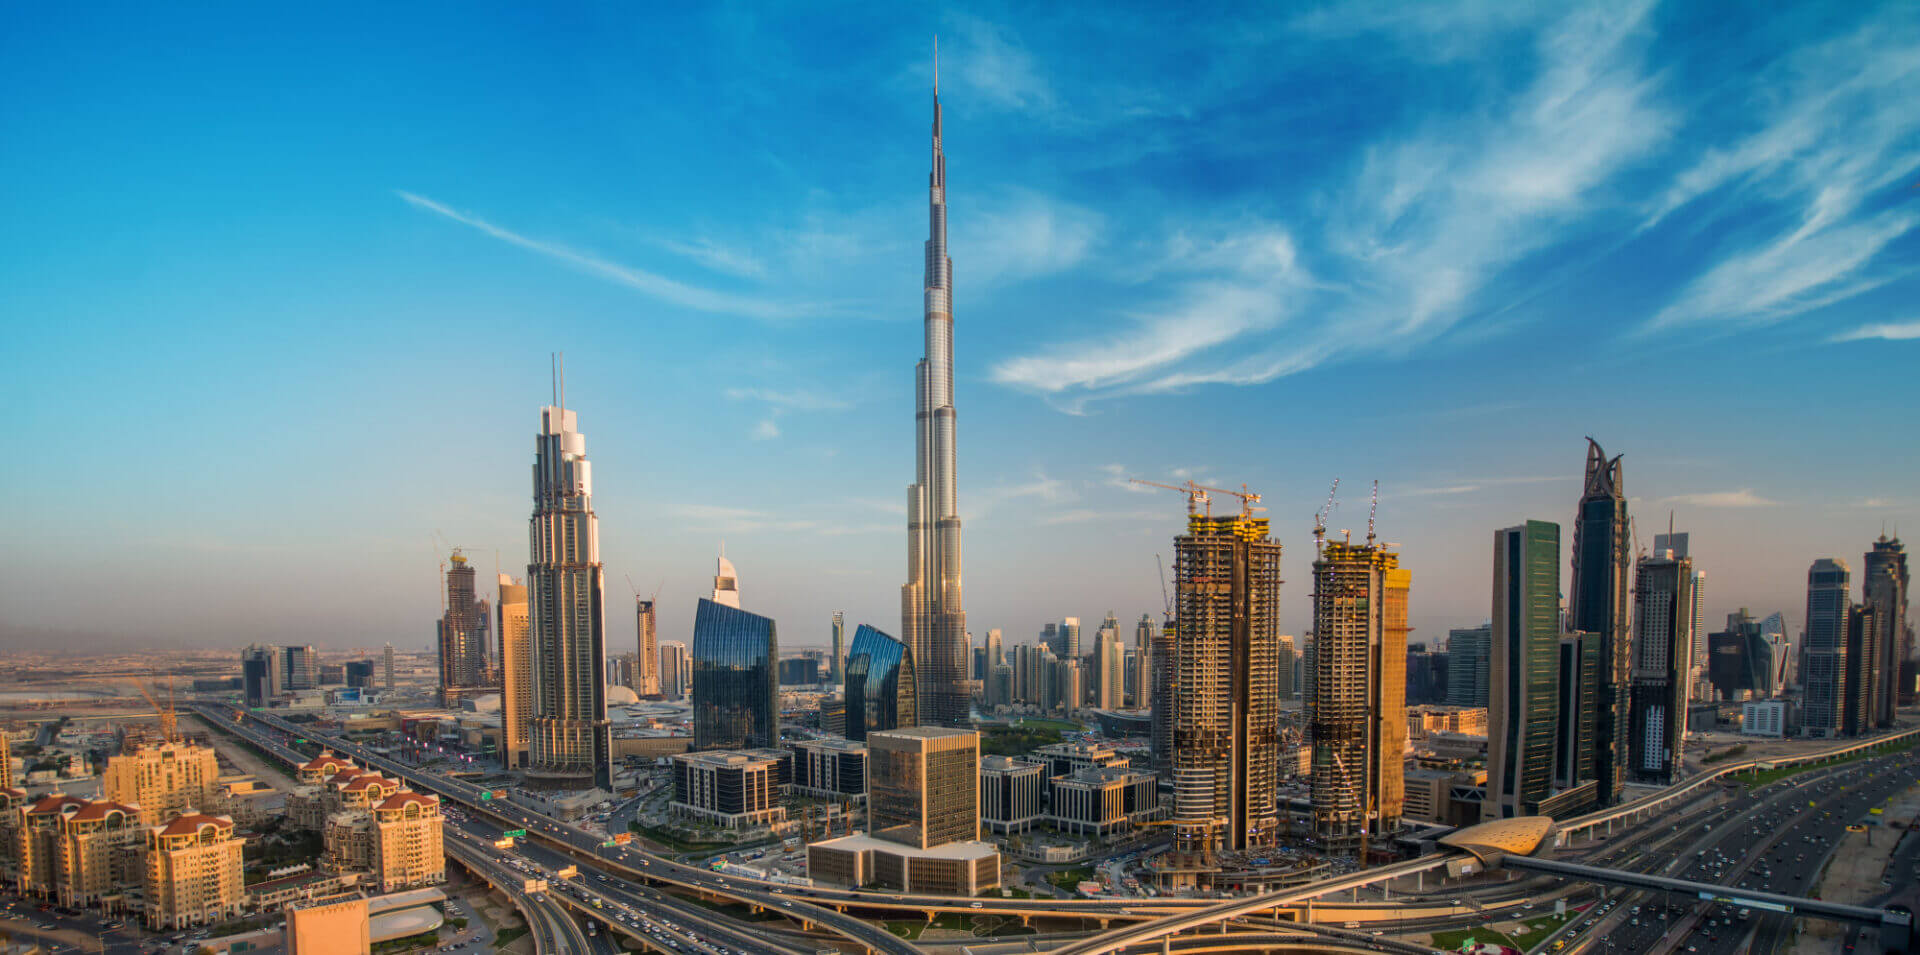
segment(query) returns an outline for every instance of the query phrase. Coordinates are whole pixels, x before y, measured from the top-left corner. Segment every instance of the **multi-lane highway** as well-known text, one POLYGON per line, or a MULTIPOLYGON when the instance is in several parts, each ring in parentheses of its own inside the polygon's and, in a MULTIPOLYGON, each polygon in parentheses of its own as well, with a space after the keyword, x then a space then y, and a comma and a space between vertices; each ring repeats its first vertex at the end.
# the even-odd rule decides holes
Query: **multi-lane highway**
MULTIPOLYGON (((1668 834, 1614 864, 1620 869, 1679 879, 1801 896, 1809 894, 1830 850, 1847 826, 1887 797, 1920 779, 1920 769, 1910 753, 1898 753, 1797 775, 1670 824, 1668 834)), ((1565 952, 1652 953, 1674 951, 1712 955, 1752 952, 1767 955, 1791 937, 1792 916, 1749 908, 1742 918, 1742 906, 1664 892, 1616 889, 1608 894, 1615 904, 1583 914, 1560 936, 1570 943, 1565 952)))

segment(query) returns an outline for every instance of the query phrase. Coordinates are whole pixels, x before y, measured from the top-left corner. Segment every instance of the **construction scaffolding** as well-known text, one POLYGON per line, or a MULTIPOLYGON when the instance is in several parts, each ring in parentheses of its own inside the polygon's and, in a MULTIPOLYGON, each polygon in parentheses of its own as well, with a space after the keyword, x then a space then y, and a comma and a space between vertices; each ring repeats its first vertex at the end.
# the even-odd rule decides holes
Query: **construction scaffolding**
POLYGON ((1407 728, 1405 713, 1405 663, 1410 572, 1399 566, 1398 555, 1375 543, 1371 532, 1365 545, 1317 538, 1321 551, 1314 565, 1314 699, 1309 730, 1312 747, 1311 804, 1313 834, 1326 848, 1364 851, 1367 838, 1389 835, 1399 828, 1404 798, 1403 767, 1407 728))

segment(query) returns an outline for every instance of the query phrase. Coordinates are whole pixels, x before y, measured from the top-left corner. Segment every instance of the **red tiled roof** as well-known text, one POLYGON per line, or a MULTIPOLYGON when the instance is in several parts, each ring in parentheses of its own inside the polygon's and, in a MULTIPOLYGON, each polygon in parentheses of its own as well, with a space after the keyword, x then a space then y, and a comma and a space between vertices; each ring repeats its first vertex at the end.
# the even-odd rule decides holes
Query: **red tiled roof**
POLYGON ((425 795, 409 790, 401 790, 383 801, 376 808, 382 810, 392 810, 403 809, 410 804, 417 804, 425 806, 437 805, 438 801, 436 797, 425 795))
POLYGON ((397 786, 397 782, 383 778, 377 773, 367 773, 357 777, 343 786, 343 791, 361 791, 377 786, 384 788, 391 788, 397 786))
POLYGON ((54 793, 43 797, 32 806, 29 812, 34 813, 56 813, 65 811, 69 807, 77 808, 86 804, 87 800, 61 793, 54 793))
POLYGON ((105 800, 86 803, 73 814, 72 819, 79 821, 91 821, 104 819, 111 813, 116 811, 128 815, 137 816, 139 812, 138 805, 127 805, 105 800))
POLYGON ((210 825, 231 827, 232 823, 230 817, 214 816, 198 813, 188 813, 177 817, 161 828, 161 834, 168 836, 196 835, 204 826, 210 825))
POLYGON ((299 767, 303 770, 321 770, 329 766, 349 768, 354 768, 354 764, 349 760, 334 755, 330 753, 323 753, 299 767))

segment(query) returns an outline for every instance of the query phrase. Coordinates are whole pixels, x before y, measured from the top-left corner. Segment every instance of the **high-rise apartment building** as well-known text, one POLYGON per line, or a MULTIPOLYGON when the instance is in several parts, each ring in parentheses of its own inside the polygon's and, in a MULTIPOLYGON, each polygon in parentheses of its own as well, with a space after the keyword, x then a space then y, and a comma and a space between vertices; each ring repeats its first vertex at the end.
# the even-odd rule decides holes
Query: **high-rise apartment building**
POLYGON ((858 628, 846 664, 846 713, 845 736, 850 741, 865 740, 872 732, 887 731, 918 725, 917 683, 911 647, 864 623, 858 628))
POLYGON ((921 719, 929 725, 964 726, 969 723, 969 695, 966 678, 967 630, 962 598, 961 520, 958 510, 953 359, 952 266, 948 253, 946 185, 941 112, 936 83, 933 105, 931 172, 929 178, 929 237, 924 248, 924 356, 916 367, 916 429, 915 480, 908 490, 908 542, 907 580, 902 589, 902 640, 911 648, 918 670, 921 719))
POLYGON ((220 773, 216 753, 211 747, 181 742, 164 742, 140 746, 109 758, 102 776, 102 793, 108 801, 137 806, 141 824, 156 825, 194 808, 214 806, 220 773))
POLYGON ((1844 710, 1847 697, 1848 633, 1850 598, 1850 569, 1843 560, 1822 557, 1809 568, 1806 622, 1802 643, 1804 649, 1802 681, 1803 685, 1802 730, 1807 737, 1830 738, 1842 735, 1844 710))
POLYGON ((1406 643, 1410 572, 1399 565, 1398 555, 1375 543, 1371 531, 1365 544, 1325 540, 1314 564, 1315 704, 1308 724, 1312 749, 1310 794, 1314 837, 1323 845, 1336 848, 1355 847, 1368 837, 1382 837, 1398 830, 1404 801, 1403 773, 1407 728, 1405 709, 1406 643))
POLYGON ((529 782, 537 788, 611 790, 611 727, 606 708, 604 572, 599 553, 597 518, 593 509, 591 468, 574 411, 565 409, 563 390, 560 405, 543 407, 534 466, 530 561, 527 574, 528 608, 531 630, 534 706, 529 728, 529 782))
POLYGON ((281 647, 283 685, 281 689, 288 691, 316 689, 320 685, 317 652, 313 645, 281 647))
POLYGON ((1175 695, 1173 689, 1175 651, 1177 644, 1177 627, 1169 613, 1160 625, 1151 643, 1150 658, 1152 693, 1150 718, 1151 768, 1164 778, 1171 778, 1175 712, 1175 695))
POLYGON ((832 615, 831 630, 831 649, 830 682, 837 686, 844 685, 846 677, 845 669, 847 649, 845 641, 845 611, 835 610, 832 615))
POLYGON ((779 746, 778 709, 778 648, 775 621, 711 599, 702 599, 697 607, 692 655, 692 700, 693 746, 695 750, 769 748, 779 746))
POLYGON ((1102 626, 1098 632, 1094 655, 1094 670, 1091 683, 1094 707, 1105 709, 1117 709, 1122 706, 1125 674, 1123 650, 1117 625, 1111 626, 1102 626))
POLYGON ((236 836, 232 818, 195 813, 181 816, 146 830, 145 889, 145 920, 149 928, 162 932, 224 922, 240 917, 247 899, 243 879, 243 838, 236 836))
POLYGON ((368 813, 374 838, 375 853, 373 872, 382 893, 391 892, 445 882, 446 859, 443 840, 444 821, 438 797, 401 789, 370 806, 368 813))
POLYGON ((691 671, 690 656, 686 644, 676 641, 670 641, 659 644, 659 670, 663 698, 670 700, 685 699, 691 683, 691 671))
MULTIPOLYGON (((1493 632, 1490 624, 1482 627, 1453 629, 1449 631, 1447 662, 1447 704, 1456 706, 1488 707, 1490 698, 1491 664, 1493 632)), ((1557 593, 1553 595, 1555 610, 1555 623, 1551 630, 1558 633, 1557 593)), ((1550 525, 1554 528, 1555 548, 1557 553, 1558 525, 1550 525)))
POLYGON ((1082 656, 1081 641, 1081 620, 1076 617, 1065 617, 1058 626, 1056 633, 1056 642, 1053 648, 1055 655, 1061 659, 1078 659, 1082 656))
POLYGON ((658 668, 657 619, 655 600, 636 596, 636 623, 638 658, 638 671, 635 689, 637 694, 644 698, 658 696, 661 692, 658 668))
POLYGON ((1180 690, 1172 695, 1170 758, 1175 801, 1175 836, 1169 882, 1192 884, 1215 866, 1214 851, 1273 845, 1280 826, 1276 787, 1279 779, 1278 647, 1281 544, 1270 536, 1268 521, 1247 511, 1233 515, 1195 514, 1190 504, 1186 533, 1174 540, 1175 630, 1169 661, 1170 679, 1180 690))
POLYGON ((1841 700, 1841 735, 1858 737, 1868 735, 1876 724, 1874 719, 1879 685, 1874 665, 1879 662, 1878 640, 1880 627, 1876 607, 1864 604, 1852 604, 1848 609, 1841 700))
POLYGON ((459 701, 474 695, 487 686, 489 631, 484 602, 479 599, 476 589, 476 571, 467 557, 456 547, 449 559, 450 565, 445 575, 445 598, 443 616, 438 622, 437 631, 440 666, 440 698, 442 706, 453 706, 459 701))
POLYGON ((1144 614, 1136 624, 1132 659, 1134 668, 1133 678, 1134 694, 1130 704, 1133 709, 1151 709, 1154 699, 1153 668, 1153 636, 1156 628, 1148 614, 1144 614))
POLYGON ((507 574, 498 574, 496 609, 501 643, 502 699, 502 765, 511 768, 524 768, 528 763, 530 730, 535 709, 535 683, 532 656, 532 634, 527 587, 507 574))
POLYGON ((1907 615, 1911 579, 1906 550, 1898 538, 1889 539, 1883 532, 1863 558, 1863 603, 1871 609, 1878 629, 1873 642, 1877 651, 1873 677, 1873 723, 1881 729, 1894 726, 1897 706, 1914 704, 1914 690, 1911 679, 1901 685, 1902 664, 1912 657, 1912 634, 1907 615))
POLYGON ((1558 607, 1560 579, 1560 527, 1550 522, 1532 521, 1494 532, 1492 619, 1488 627, 1452 631, 1449 640, 1450 662, 1471 654, 1487 653, 1489 673, 1484 682, 1488 711, 1488 781, 1482 816, 1496 818, 1536 815, 1553 792, 1555 737, 1558 727, 1558 688, 1561 635, 1558 607))
POLYGON ((1628 778, 1636 783, 1664 786, 1674 783, 1681 768, 1686 731, 1687 704, 1695 666, 1691 657, 1698 606, 1693 590, 1697 576, 1688 557, 1672 557, 1672 549, 1640 558, 1636 572, 1630 693, 1628 778))
POLYGON ((390 642, 384 645, 383 656, 383 674, 384 688, 391 690, 395 685, 394 649, 390 642))
POLYGON ((1557 712, 1554 752, 1554 783, 1556 788, 1571 793, 1588 793, 1585 797, 1571 796, 1567 808, 1586 808, 1598 801, 1599 781, 1592 776, 1595 764, 1594 751, 1598 741, 1600 682, 1603 670, 1601 638, 1596 634, 1577 631, 1560 635, 1557 673, 1557 712))
POLYGON ((1599 658, 1591 771, 1581 775, 1598 781, 1596 796, 1599 805, 1610 806, 1618 800, 1624 780, 1624 768, 1628 758, 1629 596, 1632 544, 1620 457, 1607 458, 1601 447, 1589 437, 1583 493, 1576 510, 1568 611, 1572 630, 1596 635, 1599 658))

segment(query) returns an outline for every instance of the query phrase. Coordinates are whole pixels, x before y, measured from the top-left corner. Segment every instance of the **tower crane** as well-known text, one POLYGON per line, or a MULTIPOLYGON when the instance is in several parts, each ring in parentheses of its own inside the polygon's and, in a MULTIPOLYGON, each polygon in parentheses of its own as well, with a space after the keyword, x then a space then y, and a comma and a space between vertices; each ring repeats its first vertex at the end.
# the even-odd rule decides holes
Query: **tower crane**
POLYGON ((1236 497, 1241 500, 1241 517, 1250 518, 1253 512, 1267 510, 1263 507, 1256 506, 1262 499, 1260 494, 1249 491, 1243 482, 1240 492, 1229 489, 1194 485, 1204 491, 1222 493, 1236 497))
POLYGON ((1368 519, 1367 540, 1368 546, 1372 546, 1376 538, 1375 521, 1378 502, 1378 483, 1377 479, 1372 482, 1372 487, 1368 519))
POLYGON ((1135 478, 1130 479, 1130 483, 1170 490, 1188 495, 1188 512, 1190 516, 1197 513, 1200 506, 1204 505, 1207 517, 1211 515, 1210 507, 1211 499, 1208 493, 1209 489, 1197 484, 1190 479, 1179 485, 1148 481, 1135 478))
POLYGON ((136 688, 153 708, 158 719, 160 734, 164 742, 171 743, 178 742, 177 715, 173 700, 171 676, 169 680, 168 702, 163 706, 139 677, 127 677, 126 681, 136 688))
POLYGON ((1336 505, 1337 490, 1340 480, 1337 476, 1332 482, 1327 500, 1320 511, 1316 513, 1313 531, 1315 542, 1317 549, 1325 543, 1326 519, 1336 505))

